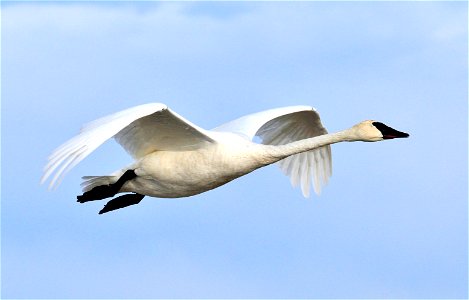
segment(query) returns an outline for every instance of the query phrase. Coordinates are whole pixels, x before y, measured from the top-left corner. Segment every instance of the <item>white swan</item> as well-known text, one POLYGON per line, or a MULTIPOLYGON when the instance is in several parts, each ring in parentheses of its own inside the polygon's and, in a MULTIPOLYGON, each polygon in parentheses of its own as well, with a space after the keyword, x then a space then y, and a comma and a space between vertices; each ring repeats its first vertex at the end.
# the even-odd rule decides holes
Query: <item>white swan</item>
POLYGON ((80 203, 112 197, 117 193, 132 192, 109 201, 100 213, 102 213, 137 203, 146 195, 156 197, 171 198, 191 196, 213 189, 263 166, 278 162, 283 172, 289 176, 293 185, 300 185, 304 196, 309 197, 311 181, 315 190, 319 195, 321 184, 326 184, 332 172, 330 144, 345 141, 366 141, 371 142, 394 138, 409 137, 407 133, 397 131, 379 122, 370 120, 364 121, 348 129, 329 135, 321 123, 319 115, 311 106, 295 106, 273 109, 245 116, 210 130, 204 130, 169 109, 165 104, 151 103, 127 109, 89 123, 82 128, 79 134, 59 147, 50 155, 41 180, 41 184, 52 176, 49 188, 56 187, 67 172, 103 143, 113 137, 135 159, 134 163, 108 176, 85 176, 82 184, 84 194, 77 197, 80 203), (260 137, 263 144, 253 143, 254 136, 260 137))

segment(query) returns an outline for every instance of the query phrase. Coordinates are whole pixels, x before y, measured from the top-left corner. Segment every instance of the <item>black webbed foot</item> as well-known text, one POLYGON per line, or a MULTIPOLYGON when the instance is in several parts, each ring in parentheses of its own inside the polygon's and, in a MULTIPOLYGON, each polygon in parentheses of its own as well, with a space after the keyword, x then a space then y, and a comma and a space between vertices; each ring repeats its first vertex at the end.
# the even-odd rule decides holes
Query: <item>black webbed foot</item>
POLYGON ((134 193, 132 194, 126 194, 113 199, 109 201, 99 213, 100 214, 101 214, 118 209, 126 207, 132 205, 137 204, 146 196, 139 194, 134 193))
POLYGON ((97 186, 92 189, 88 191, 83 193, 83 195, 79 196, 77 196, 77 202, 82 203, 89 202, 87 201, 101 200, 106 198, 115 196, 118 191, 114 185, 103 185, 101 186, 97 186))
POLYGON ((95 200, 100 200, 111 197, 115 196, 126 182, 133 179, 137 176, 134 170, 128 170, 113 184, 97 186, 88 191, 83 193, 81 196, 77 196, 77 202, 82 203, 95 200))

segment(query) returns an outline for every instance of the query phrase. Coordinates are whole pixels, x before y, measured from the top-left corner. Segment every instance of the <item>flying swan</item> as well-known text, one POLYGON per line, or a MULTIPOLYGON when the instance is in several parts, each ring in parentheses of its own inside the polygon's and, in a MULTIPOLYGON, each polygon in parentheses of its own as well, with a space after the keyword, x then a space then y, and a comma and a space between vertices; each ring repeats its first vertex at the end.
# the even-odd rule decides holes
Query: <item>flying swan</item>
POLYGON ((165 198, 185 197, 198 194, 218 187, 259 168, 278 162, 283 172, 290 177, 293 186, 300 185, 304 196, 309 197, 311 182, 316 193, 320 193, 321 184, 326 184, 332 172, 331 151, 330 144, 357 141, 374 142, 389 139, 409 137, 407 133, 401 132, 374 120, 366 120, 348 129, 329 134, 322 124, 319 115, 315 109, 309 106, 294 106, 272 109, 244 116, 210 130, 205 130, 190 122, 161 103, 149 103, 124 110, 96 120, 84 125, 79 134, 60 146, 50 155, 41 180, 41 184, 51 177, 49 189, 56 187, 68 171, 75 166, 99 146, 112 137, 135 159, 134 163, 107 176, 85 176, 82 184, 83 194, 77 197, 80 203, 112 197, 119 193, 127 193, 109 201, 99 213, 104 213, 138 203, 146 196, 165 198), (261 144, 252 141, 256 135, 262 140, 261 144))

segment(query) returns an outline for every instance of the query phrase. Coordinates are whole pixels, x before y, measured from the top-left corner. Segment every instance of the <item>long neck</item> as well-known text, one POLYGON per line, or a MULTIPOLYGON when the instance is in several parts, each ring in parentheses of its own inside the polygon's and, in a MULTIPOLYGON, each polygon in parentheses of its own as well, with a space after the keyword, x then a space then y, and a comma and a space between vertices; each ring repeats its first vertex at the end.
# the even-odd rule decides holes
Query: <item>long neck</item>
POLYGON ((357 139, 353 138, 353 135, 350 129, 346 129, 338 132, 305 139, 297 141, 282 145, 265 145, 264 149, 267 160, 271 163, 275 162, 292 155, 312 150, 323 146, 346 141, 356 141, 357 139))

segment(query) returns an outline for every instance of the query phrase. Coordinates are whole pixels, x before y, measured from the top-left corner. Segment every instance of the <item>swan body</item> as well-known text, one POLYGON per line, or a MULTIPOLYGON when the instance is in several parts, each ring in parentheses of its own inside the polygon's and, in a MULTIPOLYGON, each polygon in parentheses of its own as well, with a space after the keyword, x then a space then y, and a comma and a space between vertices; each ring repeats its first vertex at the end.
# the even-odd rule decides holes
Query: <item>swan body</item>
POLYGON ((320 193, 321 184, 326 184, 332 173, 331 152, 330 145, 341 141, 367 141, 372 142, 408 136, 379 122, 367 120, 345 130, 329 134, 322 124, 319 115, 311 106, 293 106, 269 110, 245 116, 210 130, 205 130, 190 122, 160 103, 151 103, 134 107, 94 121, 85 125, 79 134, 55 150, 49 157, 49 161, 45 168, 41 183, 52 177, 49 188, 57 186, 67 172, 108 139, 113 137, 135 159, 134 163, 119 170, 108 176, 85 176, 82 184, 84 194, 78 197, 79 203, 111 197, 118 193, 136 193, 121 196, 109 201, 101 213, 138 203, 145 195, 163 198, 174 198, 195 195, 215 188, 264 166, 277 162, 285 174, 290 176, 293 186, 300 185, 304 196, 309 197, 311 183, 316 193, 320 193), (260 136, 262 143, 253 142, 254 136, 260 136))
POLYGON ((137 176, 135 180, 127 182, 122 188, 122 192, 129 192, 136 191, 149 196, 167 198, 185 197, 201 193, 215 188, 256 169, 266 163, 256 158, 255 153, 261 150, 256 144, 249 143, 238 136, 234 135, 230 142, 212 144, 199 150, 179 151, 156 151, 144 157, 126 169, 134 169, 137 176))

